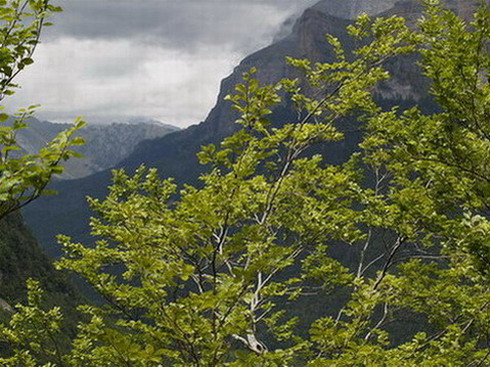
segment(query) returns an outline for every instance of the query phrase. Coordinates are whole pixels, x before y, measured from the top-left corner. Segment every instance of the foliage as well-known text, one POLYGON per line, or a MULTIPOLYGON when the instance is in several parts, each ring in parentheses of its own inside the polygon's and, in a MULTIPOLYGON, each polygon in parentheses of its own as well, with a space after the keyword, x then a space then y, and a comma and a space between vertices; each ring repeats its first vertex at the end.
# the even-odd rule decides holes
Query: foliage
MULTIPOLYGON (((28 283, 29 297, 27 306, 17 305, 17 311, 11 318, 9 324, 9 328, 2 328, 0 332, 0 338, 10 346, 13 350, 13 356, 2 360, 2 365, 13 366, 23 366, 30 367, 38 366, 41 361, 53 356, 61 360, 60 350, 56 340, 61 329, 61 324, 62 316, 58 306, 46 312, 42 310, 41 305, 42 297, 43 293, 37 282, 30 280, 28 283)), ((49 363, 42 366, 49 366, 49 363)))
MULTIPOLYGON (((59 357, 51 348, 39 362, 62 366, 445 366, 489 366, 490 293, 489 288, 489 134, 488 94, 490 9, 481 6, 470 26, 434 1, 426 1, 426 11, 417 30, 408 29, 401 17, 373 19, 362 15, 348 30, 360 46, 349 55, 335 38, 327 37, 339 59, 327 64, 292 59, 288 61, 305 72, 307 86, 297 80, 283 80, 274 85, 260 85, 251 69, 230 99, 240 113, 242 129, 219 145, 203 147, 198 159, 210 169, 201 178, 201 187, 187 186, 179 190, 172 180, 161 180, 155 170, 142 167, 132 176, 116 170, 110 192, 105 200, 89 199, 97 215, 91 223, 96 242, 87 246, 60 236, 66 255, 57 265, 84 277, 107 301, 102 307, 83 306, 88 321, 81 324, 71 352, 59 357), (432 82, 432 92, 442 111, 426 116, 417 109, 384 111, 376 105, 372 96, 378 82, 390 77, 382 66, 387 59, 413 53, 422 54, 421 69, 432 82), (309 154, 313 146, 343 140, 342 125, 349 117, 365 122, 361 152, 339 166, 326 163, 323 157, 309 154), (291 317, 290 306, 313 297, 329 297, 343 303, 334 314, 318 314, 307 336, 297 332, 301 320, 291 317), (267 119, 275 105, 290 100, 298 112, 298 121, 273 128, 267 119), (331 247, 349 248, 357 251, 357 264, 343 264, 329 255, 331 247), (410 327, 403 330, 403 318, 411 319, 410 327)), ((54 332, 58 331, 58 309, 42 316, 33 301, 11 324, 10 339, 20 340, 31 329, 23 321, 52 322, 54 332)), ((20 348, 2 363, 21 366, 25 358, 35 358, 37 345, 49 344, 50 336, 41 333, 34 346, 20 348)))
MULTIPOLYGON (((17 136, 18 131, 27 127, 26 119, 33 114, 36 106, 32 106, 11 116, 4 112, 0 113, 0 179, 0 219, 26 205, 43 193, 53 175, 61 173, 63 169, 59 163, 75 154, 67 148, 73 145, 79 145, 83 143, 82 139, 72 137, 73 133, 84 125, 81 120, 77 120, 72 128, 59 134, 36 154, 15 154, 21 149, 17 141, 17 136), (12 120, 11 124, 6 124, 8 119, 12 120)), ((0 0, 0 102, 6 97, 13 94, 17 86, 14 82, 15 77, 27 66, 33 63, 32 55, 40 41, 41 30, 44 26, 51 25, 45 21, 51 13, 61 11, 59 7, 52 5, 49 0, 0 0)), ((4 109, 3 104, 0 109, 4 109)))
POLYGON ((0 184, 0 259, 1 266, 0 277, 0 287, 1 291, 0 306, 2 320, 10 318, 11 330, 4 327, 0 331, 2 342, 0 349, 3 354, 13 352, 16 347, 22 349, 30 346, 35 353, 31 355, 21 350, 14 359, 3 360, 1 365, 17 365, 22 366, 37 365, 47 351, 45 342, 37 342, 48 336, 52 337, 51 330, 57 322, 59 312, 55 310, 44 313, 41 309, 47 302, 41 303, 41 293, 36 282, 29 282, 29 306, 18 306, 18 313, 12 314, 12 304, 25 298, 25 289, 22 285, 28 276, 36 276, 48 290, 51 300, 46 304, 61 303, 69 313, 67 319, 72 320, 76 296, 67 301, 65 293, 73 292, 67 281, 54 269, 25 228, 19 214, 13 213, 35 199, 40 195, 46 192, 45 188, 54 174, 63 172, 59 162, 75 155, 68 149, 74 145, 79 145, 84 142, 71 135, 85 124, 78 119, 72 128, 59 134, 36 153, 30 154, 22 154, 17 137, 18 132, 27 127, 26 121, 34 113, 36 105, 20 110, 10 116, 5 111, 4 100, 16 91, 15 79, 27 66, 33 63, 33 54, 39 42, 42 29, 49 24, 46 19, 54 12, 59 12, 60 8, 51 4, 49 0, 0 0, 0 102, 0 184))

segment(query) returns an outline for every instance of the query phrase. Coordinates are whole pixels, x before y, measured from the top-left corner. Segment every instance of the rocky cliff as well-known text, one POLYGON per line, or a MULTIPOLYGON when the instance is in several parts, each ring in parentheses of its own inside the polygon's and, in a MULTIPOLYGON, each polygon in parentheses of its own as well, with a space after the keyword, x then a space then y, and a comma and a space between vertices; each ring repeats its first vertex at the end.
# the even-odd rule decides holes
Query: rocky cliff
POLYGON ((340 18, 352 20, 362 13, 366 13, 370 15, 377 15, 394 7, 398 0, 323 0, 312 7, 315 9, 330 15, 340 18))

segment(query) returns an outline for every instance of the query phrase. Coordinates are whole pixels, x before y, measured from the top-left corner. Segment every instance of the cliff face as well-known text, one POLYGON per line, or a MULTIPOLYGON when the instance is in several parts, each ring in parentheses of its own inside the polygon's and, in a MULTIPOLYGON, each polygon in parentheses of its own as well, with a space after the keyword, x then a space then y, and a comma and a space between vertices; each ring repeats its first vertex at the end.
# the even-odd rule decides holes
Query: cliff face
POLYGON ((356 18, 359 14, 364 13, 371 15, 377 15, 393 7, 398 0, 322 0, 313 7, 315 9, 336 17, 351 20, 356 18))
POLYGON ((233 73, 222 81, 219 95, 216 104, 202 125, 210 136, 227 135, 237 127, 232 123, 237 117, 231 108, 231 104, 223 100, 226 95, 234 92, 234 86, 242 81, 242 74, 254 66, 258 69, 257 78, 264 84, 276 83, 283 78, 298 76, 298 72, 285 62, 285 56, 291 56, 297 58, 306 58, 320 62, 325 62, 333 59, 333 55, 325 40, 325 34, 330 33, 346 41, 347 47, 352 47, 351 42, 346 38, 345 29, 350 21, 331 16, 315 9, 307 9, 295 23, 291 34, 270 46, 248 56, 234 69, 233 73))
MULTIPOLYGON (((322 0, 311 8, 339 18, 352 20, 362 13, 374 16, 380 15, 385 12, 389 13, 393 13, 404 16, 404 15, 413 16, 414 11, 402 12, 412 9, 420 9, 420 5, 421 1, 415 0, 322 0)), ((445 0, 444 4, 455 10, 458 14, 467 19, 469 19, 478 5, 479 1, 467 0, 445 0)), ((483 0, 483 2, 489 3, 489 0, 483 0)))
MULTIPOLYGON (((417 1, 401 2, 392 1, 336 0, 325 0, 308 9, 297 19, 290 35, 259 51, 247 57, 234 69, 233 73, 222 81, 219 95, 215 106, 211 111, 206 120, 195 128, 200 131, 199 136, 205 136, 209 138, 222 137, 231 133, 237 127, 232 123, 237 117, 230 105, 224 98, 227 94, 233 93, 235 85, 241 82, 243 73, 253 67, 258 69, 257 78, 264 83, 274 83, 283 78, 299 76, 298 72, 285 62, 285 57, 305 58, 318 62, 326 62, 335 60, 332 51, 326 41, 325 34, 331 34, 340 39, 346 50, 351 50, 355 47, 353 39, 347 35, 346 28, 352 21, 347 17, 335 16, 331 14, 337 11, 343 14, 343 9, 349 9, 353 17, 370 8, 371 14, 385 15, 400 14, 409 19, 416 19, 420 14, 421 9, 417 1)), ((425 81, 419 76, 419 71, 413 58, 399 58, 389 62, 386 67, 391 71, 392 79, 376 90, 375 94, 382 99, 397 99, 419 101, 425 94, 425 81)))

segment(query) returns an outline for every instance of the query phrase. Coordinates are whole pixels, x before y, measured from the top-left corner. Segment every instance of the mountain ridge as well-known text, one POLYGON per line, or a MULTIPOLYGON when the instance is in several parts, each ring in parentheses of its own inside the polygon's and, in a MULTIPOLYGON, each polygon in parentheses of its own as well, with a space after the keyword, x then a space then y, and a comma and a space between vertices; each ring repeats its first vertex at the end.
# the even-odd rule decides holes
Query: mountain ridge
MULTIPOLYGON (((129 123, 116 122, 102 125, 98 124, 88 125, 75 134, 87 140, 85 145, 74 147, 74 151, 80 153, 83 157, 79 159, 72 159, 63 163, 66 171, 56 179, 74 179, 84 177, 112 167, 132 153, 139 143, 143 141, 158 138, 179 130, 179 128, 154 121, 137 123, 129 123)), ((17 137, 21 147, 28 153, 35 153, 60 132, 69 128, 71 124, 42 121, 32 118, 27 121, 29 128, 20 130, 17 137)))

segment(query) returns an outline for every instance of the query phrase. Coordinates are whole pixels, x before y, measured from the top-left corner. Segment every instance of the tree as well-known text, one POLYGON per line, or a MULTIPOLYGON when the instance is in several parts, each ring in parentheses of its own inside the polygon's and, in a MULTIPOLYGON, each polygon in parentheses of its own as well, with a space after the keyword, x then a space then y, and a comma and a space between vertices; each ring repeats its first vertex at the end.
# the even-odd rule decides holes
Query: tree
POLYGON ((88 247, 60 236, 67 255, 57 264, 87 279, 107 302, 101 307, 83 306, 89 321, 81 324, 71 352, 61 356, 53 347, 43 356, 41 345, 47 345, 58 328, 59 311, 47 315, 53 328, 37 334, 34 346, 28 342, 42 320, 36 298, 20 312, 3 334, 19 349, 4 363, 36 365, 36 359, 62 366, 407 366, 489 366, 490 293, 488 272, 489 210, 487 198, 489 190, 488 87, 490 11, 485 7, 479 8, 471 27, 436 1, 428 1, 417 31, 408 28, 400 17, 374 19, 362 15, 348 31, 361 45, 350 55, 334 37, 327 37, 337 56, 336 62, 322 64, 290 59, 291 63, 304 71, 308 86, 297 80, 283 80, 275 85, 261 85, 249 71, 231 99, 240 113, 242 129, 218 146, 205 146, 198 158, 210 167, 199 187, 186 186, 179 190, 172 180, 161 180, 155 170, 142 167, 132 176, 116 170, 110 192, 105 200, 89 199, 97 215, 91 223, 96 242, 88 247), (371 97, 377 83, 390 77, 382 65, 390 58, 420 52, 422 72, 431 80, 432 91, 442 111, 425 115, 418 109, 382 111, 371 97), (339 126, 348 117, 363 121, 365 130, 360 152, 341 165, 327 164, 321 156, 308 154, 313 146, 343 139, 339 126), (301 321, 289 309, 313 298, 329 297, 337 303, 335 312, 319 314, 306 335, 297 331, 301 321), (266 120, 274 106, 286 100, 297 106, 299 120, 276 129, 266 120), (329 248, 341 245, 357 251, 356 263, 342 263, 330 256, 329 248), (410 328, 401 322, 403 317, 411 320, 410 328))
MULTIPOLYGON (((80 120, 75 121, 74 127, 61 133, 36 154, 21 154, 22 149, 16 139, 16 135, 19 130, 27 127, 26 121, 34 113, 36 106, 31 106, 10 116, 6 113, 0 113, 0 150, 0 219, 26 205, 41 195, 54 174, 60 174, 64 168, 59 163, 75 155, 75 153, 69 150, 70 146, 83 144, 83 139, 73 137, 74 132, 85 124, 80 120)), ((51 25, 45 21, 51 13, 61 11, 59 7, 52 5, 49 0, 1 0, 0 8, 0 102, 3 102, 5 98, 15 93, 15 79, 24 68, 33 63, 32 55, 40 41, 41 32, 44 26, 51 25)), ((2 105, 0 109, 3 110, 6 106, 2 105)))
MULTIPOLYGON (((20 110, 12 115, 5 113, 5 102, 16 90, 15 78, 28 66, 33 63, 33 54, 40 41, 41 30, 50 24, 46 21, 52 13, 60 11, 59 7, 52 5, 49 0, 0 0, 0 138, 0 221, 34 200, 42 194, 47 192, 46 187, 54 175, 63 172, 61 162, 75 155, 70 149, 71 146, 83 144, 83 140, 72 135, 85 124, 80 119, 76 121, 73 127, 59 134, 36 154, 24 154, 16 136, 18 131, 28 127, 28 120, 35 111, 37 105, 20 110)), ((38 309, 38 318, 43 322, 34 325, 45 332, 39 331, 30 323, 31 331, 23 330, 26 343, 33 345, 47 334, 58 316, 56 309, 46 314, 38 309)), ((31 290, 28 301, 40 300, 40 292, 38 283, 30 282, 27 287, 31 290)), ((28 358, 18 357, 15 362, 2 361, 2 365, 30 366, 28 358)), ((18 306, 20 312, 12 316, 11 323, 15 330, 16 319, 21 318, 27 307, 18 306)), ((2 343, 1 349, 4 353, 10 347, 2 343)), ((2 330, 2 334, 9 335, 7 330, 2 330)), ((2 342, 8 337, 4 335, 2 342)), ((2 318, 7 316, 2 314, 2 318)))

